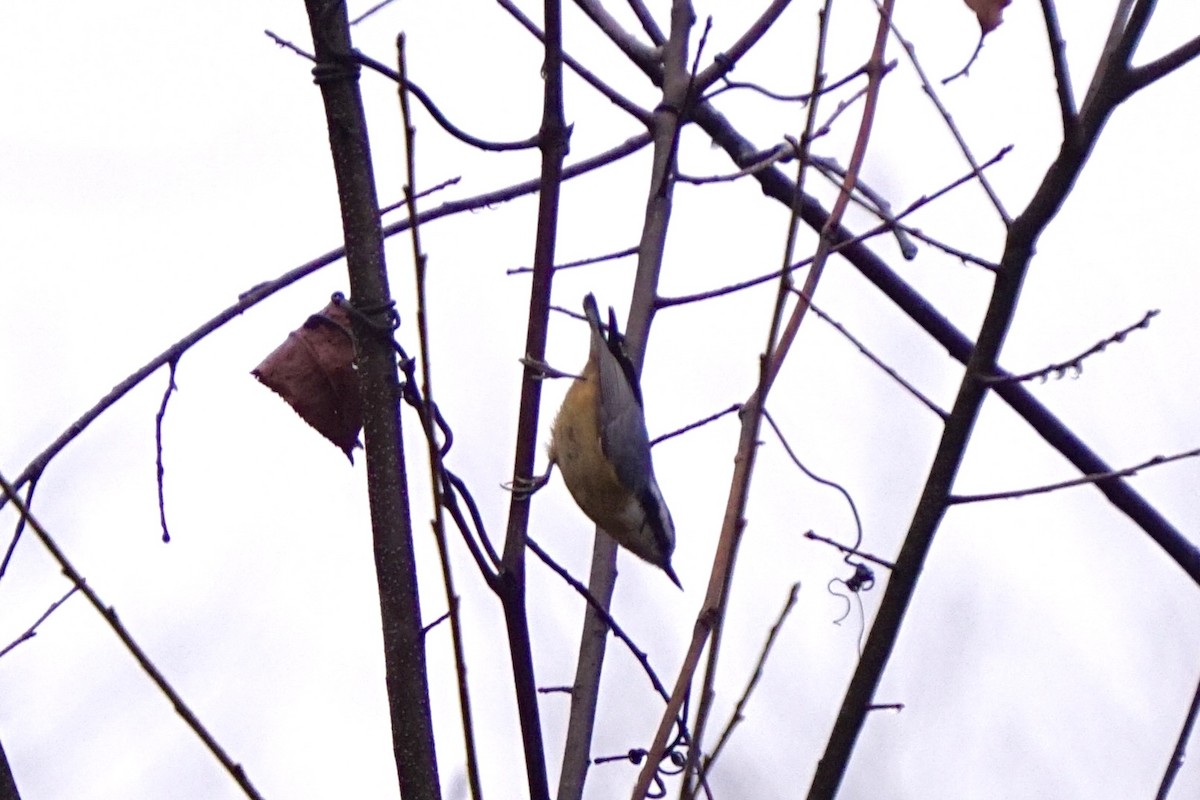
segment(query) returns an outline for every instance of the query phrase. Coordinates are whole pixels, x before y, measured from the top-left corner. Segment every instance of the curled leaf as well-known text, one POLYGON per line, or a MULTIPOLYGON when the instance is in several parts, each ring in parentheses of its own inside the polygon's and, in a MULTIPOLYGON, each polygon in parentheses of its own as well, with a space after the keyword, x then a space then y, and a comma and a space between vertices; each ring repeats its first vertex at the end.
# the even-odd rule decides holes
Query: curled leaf
POLYGON ((363 425, 358 377, 354 362, 354 346, 349 317, 341 306, 331 303, 320 312, 311 316, 251 372, 259 381, 278 394, 311 426, 345 453, 353 463, 353 449, 359 445, 358 436, 363 425))
POLYGON ((981 34, 986 35, 998 27, 1002 22, 1003 9, 1010 4, 1012 0, 964 0, 967 6, 976 13, 981 29, 981 34))

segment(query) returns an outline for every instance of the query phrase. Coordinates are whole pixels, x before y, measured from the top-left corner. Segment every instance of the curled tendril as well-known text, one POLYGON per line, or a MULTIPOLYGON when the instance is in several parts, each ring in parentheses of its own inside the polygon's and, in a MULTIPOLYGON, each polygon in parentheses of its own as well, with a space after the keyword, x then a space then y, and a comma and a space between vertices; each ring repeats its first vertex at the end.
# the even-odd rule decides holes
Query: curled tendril
MULTIPOLYGON (((665 778, 681 774, 686 768, 688 761, 689 738, 676 722, 677 733, 674 738, 666 747, 653 778, 653 786, 648 790, 646 798, 664 798, 667 793, 665 778)), ((649 753, 643 748, 632 748, 623 754, 597 757, 591 760, 593 764, 597 764, 627 761, 635 765, 640 765, 649 753)))

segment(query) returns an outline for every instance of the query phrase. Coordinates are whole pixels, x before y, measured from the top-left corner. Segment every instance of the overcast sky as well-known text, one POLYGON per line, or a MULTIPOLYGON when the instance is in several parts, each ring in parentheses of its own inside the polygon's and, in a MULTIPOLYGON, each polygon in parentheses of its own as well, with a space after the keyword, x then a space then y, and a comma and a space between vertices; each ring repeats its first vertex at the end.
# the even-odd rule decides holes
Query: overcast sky
MULTIPOLYGON (((0 12, 4 122, 0 127, 0 216, 4 309, 0 319, 0 471, 10 479, 118 381, 257 285, 339 245, 341 232, 322 107, 306 61, 270 42, 264 28, 310 48, 302 2, 7 4, 0 12)), ((174 541, 161 543, 155 485, 154 419, 168 377, 158 373, 117 404, 54 460, 37 488, 34 513, 266 798, 396 798, 362 463, 353 467, 248 373, 347 281, 340 261, 260 304, 183 357, 165 424, 166 507, 174 541)), ((905 707, 869 718, 841 798, 1152 798, 1200 675, 1196 585, 1095 489, 1085 488, 953 509, 945 518, 876 701, 905 707)), ((1198 447, 1200 284, 1195 247, 1199 65, 1192 64, 1118 108, 1073 195, 1041 242, 1001 362, 1017 372, 1064 360, 1158 308, 1153 325, 1086 362, 1082 375, 1029 388, 1114 467, 1198 447)), ((841 494, 806 479, 765 431, 722 654, 715 719, 724 724, 793 581, 802 593, 742 725, 712 777, 716 797, 793 797, 808 783, 857 660, 861 612, 825 587, 850 573, 833 550, 802 538, 804 530, 850 541, 855 522, 841 494)), ((242 795, 82 597, 74 597, 0 664, 0 738, 25 798, 234 798, 242 795)), ((505 272, 532 259, 534 198, 427 225, 435 390, 457 438, 449 464, 472 486, 495 540, 505 526, 529 277, 505 272)), ((809 318, 774 392, 771 408, 807 467, 844 485, 862 514, 866 551, 895 557, 941 431, 941 423, 827 325, 809 318)), ((456 123, 487 139, 523 139, 539 127, 541 51, 495 3, 400 0, 355 29, 358 47, 393 64, 395 33, 408 33, 410 73, 456 123)), ((731 474, 738 424, 730 418, 655 448, 656 471, 680 533, 675 565, 686 592, 624 552, 613 611, 669 684, 679 666, 706 583, 731 474)), ((967 77, 940 91, 980 161, 1015 145, 989 175, 1011 214, 1023 209, 1059 145, 1058 113, 1039 4, 1018 0, 967 77)), ((768 287, 658 314, 646 359, 644 392, 652 437, 745 399, 753 386, 774 292, 768 287)), ((749 181, 714 187, 679 186, 661 293, 698 292, 778 268, 787 216, 749 181)), ((461 545, 454 551, 488 798, 526 795, 502 616, 461 545)), ((899 209, 967 172, 967 167, 904 58, 886 82, 864 176, 899 209)), ((951 405, 961 372, 943 351, 844 262, 832 260, 817 302, 943 408, 951 405)), ((650 159, 645 152, 565 187, 559 260, 589 257, 637 243, 650 159)), ((998 400, 988 400, 956 488, 961 493, 1014 489, 1076 477, 1072 468, 998 400)), ((450 139, 418 110, 418 189, 461 176, 429 205, 534 177, 537 153, 479 154, 450 139)), ((648 746, 662 706, 632 657, 609 647, 594 756, 648 746)), ((583 603, 549 571, 531 561, 529 597, 539 684, 570 684, 583 603)), ((990 276, 926 246, 905 263, 891 240, 872 247, 973 337, 988 299, 990 276)), ((959 70, 975 47, 976 21, 958 1, 898 2, 897 20, 935 79, 959 70)), ((796 93, 810 84, 817 5, 799 0, 733 77, 796 93)), ((0 647, 15 638, 70 586, 42 547, 27 535, 0 585, 0 647)), ((964 250, 998 260, 1005 233, 982 190, 970 185, 918 212, 912 224, 964 250)), ((576 575, 587 575, 592 529, 557 478, 533 503, 532 535, 576 575)), ((440 766, 447 798, 466 797, 448 630, 429 636, 440 766)), ((574 79, 566 86, 572 160, 595 154, 638 132, 637 124, 574 79)), ((1200 462, 1187 460, 1145 471, 1132 482, 1186 536, 1200 539, 1200 462)), ((390 82, 363 75, 382 203, 397 201, 404 181, 398 108, 390 82)), ((655 92, 572 7, 566 48, 649 109, 655 92)), ((731 91, 717 105, 762 148, 802 129, 804 110, 731 91)), ((630 261, 562 272, 553 300, 574 309, 588 290, 625 319, 634 270, 630 261)), ((826 72, 837 79, 866 60, 875 28, 870 2, 836 2, 826 72)), ((1115 1, 1062 8, 1067 51, 1081 98, 1115 1)), ((424 617, 444 612, 418 437, 409 437, 424 617)), ((1142 62, 1200 34, 1200 6, 1190 0, 1163 0, 1140 49, 1142 62)), ((697 3, 699 15, 715 14, 708 55, 729 46, 763 4, 697 3)), ((388 246, 403 343, 415 352, 408 239, 388 246)), ((693 176, 731 171, 729 161, 694 129, 683 136, 680 169, 693 176)), ((586 357, 586 329, 554 316, 549 361, 576 370, 586 357)), ((636 768, 619 762, 592 768, 588 797, 624 797, 636 768)), ((540 699, 554 781, 568 701, 553 694, 540 699)), ((816 150, 846 162, 861 106, 853 106, 816 150)), ((1200 796, 1200 758, 1183 769, 1172 797, 1200 796)), ((544 390, 544 431, 567 387, 558 381, 544 390)), ((879 586, 861 597, 868 621, 883 591, 879 586)), ((649 3, 665 24, 667 2, 649 3)))

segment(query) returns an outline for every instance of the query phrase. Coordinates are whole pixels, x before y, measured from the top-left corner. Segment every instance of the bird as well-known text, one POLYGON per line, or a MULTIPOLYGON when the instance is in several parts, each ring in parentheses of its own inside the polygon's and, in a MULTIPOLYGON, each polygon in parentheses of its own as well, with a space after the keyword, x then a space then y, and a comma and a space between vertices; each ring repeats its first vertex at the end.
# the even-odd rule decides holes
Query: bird
POLYGON ((553 424, 549 449, 550 468, 537 481, 544 485, 556 463, 573 498, 582 511, 620 545, 642 559, 662 569, 677 587, 683 588, 670 563, 675 546, 674 524, 655 477, 638 376, 618 327, 613 309, 609 307, 607 335, 601 323, 596 299, 590 292, 583 300, 583 309, 590 328, 590 353, 582 374, 577 376, 567 392, 553 424))

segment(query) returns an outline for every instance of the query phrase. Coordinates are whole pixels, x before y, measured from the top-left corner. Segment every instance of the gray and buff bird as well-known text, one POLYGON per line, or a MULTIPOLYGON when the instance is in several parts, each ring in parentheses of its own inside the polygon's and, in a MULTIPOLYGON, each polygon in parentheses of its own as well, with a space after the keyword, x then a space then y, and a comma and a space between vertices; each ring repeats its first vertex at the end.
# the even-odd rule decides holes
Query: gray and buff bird
MULTIPOLYGON (((619 544, 642 559, 664 570, 676 585, 682 587, 670 563, 676 542, 673 522, 655 478, 639 382, 610 306, 607 337, 601 324, 595 297, 589 293, 584 299, 583 308, 590 327, 590 353, 582 374, 571 384, 554 423, 549 451, 550 471, 557 463, 566 485, 581 510, 619 544)), ((549 470, 540 482, 548 480, 549 470)))

